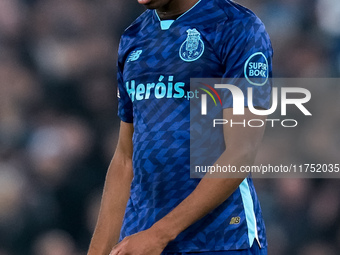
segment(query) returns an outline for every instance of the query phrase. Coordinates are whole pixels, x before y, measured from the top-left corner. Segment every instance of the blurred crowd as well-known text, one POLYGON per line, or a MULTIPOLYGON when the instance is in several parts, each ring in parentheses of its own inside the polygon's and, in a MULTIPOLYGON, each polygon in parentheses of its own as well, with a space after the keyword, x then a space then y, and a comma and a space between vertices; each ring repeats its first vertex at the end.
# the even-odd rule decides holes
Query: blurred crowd
MULTIPOLYGON (((105 174, 116 145, 119 120, 117 116, 116 81, 116 64, 119 39, 123 31, 144 9, 134 0, 57 0, 0 0, 0 255, 85 255, 95 225, 105 174)), ((336 255, 340 249, 340 181, 336 179, 259 179, 254 181, 259 194, 267 227, 269 246, 269 255, 336 255)), ((340 77, 340 0, 238 0, 250 8, 263 20, 271 37, 275 53, 274 72, 276 77, 340 77)), ((339 163, 340 147, 340 106, 339 102, 340 90, 338 86, 325 86, 319 94, 324 100, 315 100, 312 107, 321 119, 310 118, 302 122, 301 128, 290 131, 267 131, 259 156, 259 161, 276 164, 288 162, 321 163, 339 163)))

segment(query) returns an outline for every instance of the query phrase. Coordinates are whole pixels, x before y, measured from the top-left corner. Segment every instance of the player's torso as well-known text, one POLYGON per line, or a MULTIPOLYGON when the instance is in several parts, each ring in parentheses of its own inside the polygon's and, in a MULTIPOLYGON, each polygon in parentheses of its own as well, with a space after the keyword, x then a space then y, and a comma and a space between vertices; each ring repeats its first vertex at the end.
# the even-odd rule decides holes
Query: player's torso
MULTIPOLYGON (((136 32, 125 34, 121 43, 124 50, 122 58, 124 66, 122 75, 125 89, 133 104, 133 119, 135 131, 133 139, 134 145, 134 153, 133 157, 134 167, 134 194, 143 194, 142 187, 148 186, 151 190, 153 186, 162 199, 152 201, 155 207, 163 207, 167 196, 158 190, 159 185, 164 186, 164 184, 177 187, 178 192, 172 193, 171 198, 180 201, 195 187, 197 181, 189 180, 190 154, 190 78, 222 77, 224 68, 217 52, 216 43, 216 24, 196 24, 194 20, 186 19, 182 22, 181 18, 173 22, 169 28, 162 30, 161 24, 156 15, 153 11, 149 11, 149 15, 136 32)), ((138 201, 138 207, 146 207, 147 201, 135 197, 134 202, 138 201)))
POLYGON ((125 52, 125 58, 123 78, 130 97, 134 104, 139 103, 139 101, 155 99, 160 102, 164 99, 185 99, 190 88, 190 78, 195 78, 218 77, 222 75, 224 68, 215 49, 213 47, 215 39, 214 37, 216 28, 214 25, 210 26, 196 25, 194 23, 190 25, 182 25, 180 21, 175 20, 168 30, 162 30, 159 22, 153 21, 151 27, 146 27, 140 31, 135 35, 128 38, 129 46, 125 52))
MULTIPOLYGON (((190 89, 190 78, 201 78, 222 77, 226 72, 226 65, 223 61, 222 45, 227 43, 220 40, 221 27, 226 30, 226 26, 218 26, 224 22, 225 14, 218 8, 213 7, 213 0, 206 1, 199 6, 211 15, 212 22, 207 22, 200 20, 200 12, 196 10, 188 15, 173 22, 169 28, 162 30, 161 23, 153 11, 148 11, 142 16, 144 20, 139 19, 139 23, 126 32, 122 39, 120 49, 120 60, 124 87, 132 102, 133 110, 133 119, 135 131, 133 139, 134 145, 133 165, 134 169, 134 178, 131 188, 131 195, 124 224, 122 237, 147 228, 170 211, 189 195, 196 186, 198 181, 190 178, 189 174, 190 156, 190 102, 188 97, 190 89), (203 6, 212 5, 211 9, 203 6)), ((211 241, 210 249, 238 249, 247 248, 247 225, 243 208, 241 193, 237 191, 232 196, 215 214, 216 223, 210 221, 209 216, 189 229, 175 241, 169 249, 174 250, 192 251, 199 250, 211 241), (230 224, 232 216, 236 216, 242 219, 239 224, 230 224), (205 242, 202 238, 210 237, 205 242)))
MULTIPOLYGON (((133 110, 135 131, 134 138, 135 153, 134 158, 136 167, 142 174, 145 164, 142 152, 149 148, 154 155, 145 156, 145 160, 159 156, 154 165, 158 167, 168 165, 179 159, 170 160, 166 157, 159 157, 160 152, 154 145, 159 144, 159 148, 164 147, 176 149, 180 148, 188 150, 182 154, 187 154, 186 159, 180 162, 183 165, 189 165, 190 121, 190 97, 192 93, 190 89, 190 78, 222 77, 225 68, 220 59, 216 42, 216 23, 207 24, 188 19, 179 19, 174 21, 169 28, 163 30, 157 16, 154 11, 150 11, 143 24, 136 32, 124 36, 124 58, 123 79, 125 88, 133 104, 133 110)), ((157 168, 151 171, 157 172, 157 168)))

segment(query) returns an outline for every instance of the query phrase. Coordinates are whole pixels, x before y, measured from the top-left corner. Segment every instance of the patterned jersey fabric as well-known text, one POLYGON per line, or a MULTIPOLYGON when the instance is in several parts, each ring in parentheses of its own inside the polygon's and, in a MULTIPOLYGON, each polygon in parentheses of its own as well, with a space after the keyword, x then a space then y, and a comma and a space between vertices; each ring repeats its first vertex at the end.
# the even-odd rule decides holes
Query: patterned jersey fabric
MULTIPOLYGON (((201 179, 190 179, 190 103, 187 97, 190 90, 190 78, 220 77, 225 78, 246 78, 248 82, 241 84, 240 88, 244 91, 249 87, 254 87, 254 106, 268 108, 271 88, 269 84, 255 79, 271 77, 272 50, 269 38, 261 21, 249 10, 228 0, 200 0, 196 5, 174 21, 161 21, 155 10, 147 10, 125 31, 121 39, 119 50, 118 71, 119 105, 118 114, 122 121, 134 124, 133 144, 134 148, 133 159, 134 176, 131 187, 131 193, 126 210, 120 239, 150 227, 174 208, 194 190, 201 179)), ((174 252, 210 251, 248 249, 256 239, 262 247, 266 247, 265 229, 257 196, 251 178, 246 178, 239 187, 225 202, 199 221, 188 228, 166 247, 165 251, 174 252)), ((230 93, 222 94, 223 108, 233 107, 230 93)))

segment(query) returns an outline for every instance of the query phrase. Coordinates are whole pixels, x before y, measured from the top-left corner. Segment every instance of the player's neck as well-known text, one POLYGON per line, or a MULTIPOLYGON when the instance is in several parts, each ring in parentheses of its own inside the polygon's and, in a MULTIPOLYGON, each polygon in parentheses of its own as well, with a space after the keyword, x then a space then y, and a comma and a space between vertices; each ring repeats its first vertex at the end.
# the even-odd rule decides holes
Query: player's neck
POLYGON ((194 6, 199 0, 174 0, 172 1, 171 1, 167 4, 157 9, 156 10, 160 19, 163 20, 174 20, 180 16, 194 6))

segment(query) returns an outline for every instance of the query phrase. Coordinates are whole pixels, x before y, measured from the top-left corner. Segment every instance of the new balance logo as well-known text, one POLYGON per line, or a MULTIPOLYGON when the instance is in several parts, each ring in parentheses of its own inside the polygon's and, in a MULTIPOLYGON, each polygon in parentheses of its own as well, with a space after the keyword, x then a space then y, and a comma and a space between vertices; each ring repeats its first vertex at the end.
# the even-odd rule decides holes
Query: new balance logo
POLYGON ((239 224, 240 222, 240 217, 238 216, 236 217, 232 217, 230 223, 229 222, 230 225, 239 224))
POLYGON ((127 62, 137 61, 135 60, 139 59, 140 56, 142 52, 142 50, 136 50, 132 52, 129 56, 127 62))

